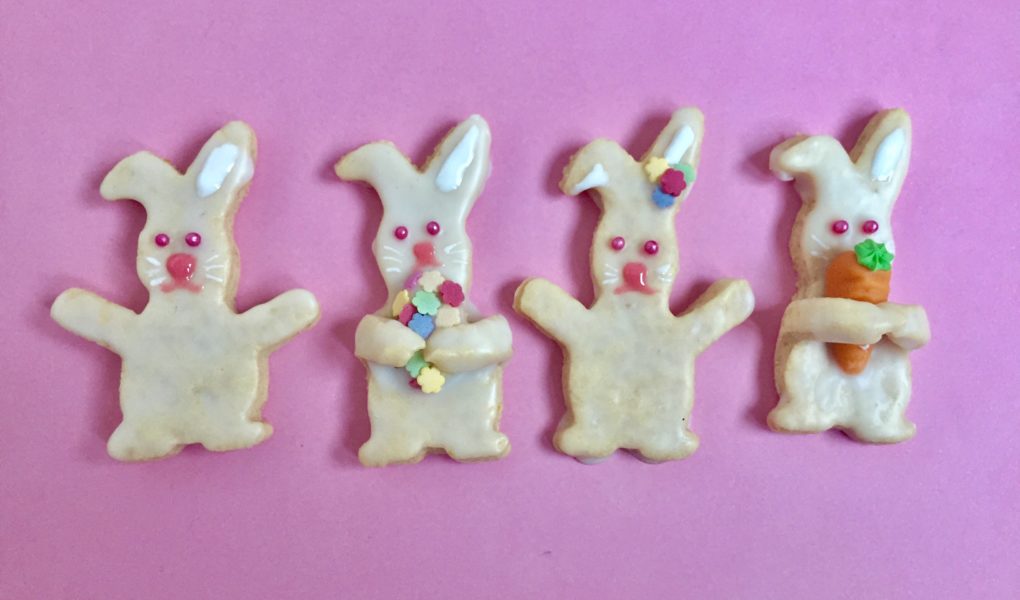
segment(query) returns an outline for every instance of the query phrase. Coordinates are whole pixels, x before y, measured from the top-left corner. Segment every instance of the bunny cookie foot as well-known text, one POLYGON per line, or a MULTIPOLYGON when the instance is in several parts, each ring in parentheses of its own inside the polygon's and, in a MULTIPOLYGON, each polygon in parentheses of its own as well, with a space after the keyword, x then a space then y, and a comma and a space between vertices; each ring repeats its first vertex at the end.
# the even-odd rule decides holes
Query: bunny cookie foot
POLYGON ((397 434, 389 435, 381 435, 375 432, 367 442, 360 447, 358 454, 359 460, 365 467, 382 467, 391 464, 412 464, 421 461, 427 453, 424 441, 419 436, 397 434))
POLYGON ((664 432, 660 435, 646 441, 634 449, 635 455, 644 462, 655 464, 671 460, 685 459, 696 451, 700 443, 698 436, 688 429, 685 428, 679 431, 664 432))
POLYGON ((237 423, 234 427, 219 429, 201 441, 202 445, 210 451, 228 451, 248 448, 258 444, 270 437, 273 431, 272 427, 265 423, 245 420, 237 423))
POLYGON ((498 459, 503 457, 509 452, 510 444, 507 436, 499 432, 491 430, 484 430, 475 435, 447 443, 445 450, 451 458, 461 462, 469 462, 498 459))
POLYGON ((557 432, 554 439, 555 446, 562 452, 569 455, 586 464, 594 464, 607 458, 618 449, 606 439, 602 432, 575 423, 557 432))
POLYGON ((116 429, 108 440, 107 446, 108 454, 114 459, 133 462, 160 459, 177 453, 184 447, 175 437, 165 430, 148 427, 141 427, 122 422, 116 429))
POLYGON ((904 418, 900 417, 888 422, 873 422, 866 425, 858 425, 844 428, 845 433, 855 439, 860 441, 879 444, 897 443, 911 439, 916 434, 916 425, 904 418))
POLYGON ((768 414, 767 422, 771 430, 788 433, 816 433, 828 430, 837 425, 835 419, 815 409, 809 407, 801 406, 781 400, 780 404, 768 414))

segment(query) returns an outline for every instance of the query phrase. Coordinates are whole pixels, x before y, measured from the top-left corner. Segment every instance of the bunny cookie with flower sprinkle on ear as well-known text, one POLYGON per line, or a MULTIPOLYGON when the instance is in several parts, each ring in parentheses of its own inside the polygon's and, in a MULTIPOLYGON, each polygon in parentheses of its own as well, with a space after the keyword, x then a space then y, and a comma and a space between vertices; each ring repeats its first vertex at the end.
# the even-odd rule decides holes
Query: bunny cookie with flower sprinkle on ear
POLYGON ((340 179, 367 182, 378 192, 385 210, 372 247, 388 293, 382 309, 361 319, 356 332, 355 352, 368 369, 368 405, 372 431, 370 439, 359 450, 359 458, 366 467, 420 461, 428 451, 444 451, 456 460, 469 461, 500 458, 510 450, 509 441, 498 429, 502 403, 502 370, 511 353, 511 333, 504 316, 481 318, 466 298, 471 282, 471 243, 465 231, 466 216, 481 192, 490 171, 489 153, 490 133, 486 122, 476 114, 457 126, 443 140, 421 172, 389 142, 368 143, 343 157, 335 167, 340 179))
POLYGON ((749 284, 745 280, 722 279, 711 286, 686 313, 676 316, 669 309, 669 297, 679 262, 674 217, 691 188, 699 160, 704 118, 697 108, 678 109, 644 158, 637 162, 615 142, 603 139, 591 142, 570 160, 560 185, 564 192, 573 195, 594 189, 602 215, 592 241, 591 268, 597 295, 590 309, 545 279, 528 279, 517 290, 514 307, 562 346, 565 356, 564 386, 568 410, 553 440, 560 451, 584 461, 595 461, 623 448, 637 451, 644 460, 655 462, 684 458, 696 450, 699 438, 688 428, 693 403, 695 358, 724 333, 744 321, 753 310, 754 300, 749 284))
POLYGON ((872 118, 849 155, 838 141, 828 136, 797 136, 778 145, 770 154, 770 168, 783 181, 794 180, 803 201, 789 243, 798 278, 797 291, 782 320, 776 352, 776 381, 781 400, 767 418, 771 427, 779 431, 805 433, 840 428, 861 441, 880 443, 899 442, 913 437, 916 428, 904 415, 911 393, 909 352, 926 344, 931 332, 922 306, 887 303, 892 263, 895 252, 890 215, 907 173, 911 147, 911 121, 905 110, 896 109, 880 112, 872 118))
POLYGON ((100 193, 108 200, 135 199, 144 205, 148 219, 139 237, 136 263, 138 275, 149 291, 149 301, 140 315, 80 288, 67 290, 55 300, 50 314, 61 326, 122 356, 120 403, 124 418, 108 441, 108 453, 117 460, 134 461, 156 459, 176 453, 186 444, 199 443, 211 450, 223 451, 250 447, 269 437, 273 428, 259 419, 268 392, 267 359, 272 350, 316 322, 320 308, 310 292, 295 289, 239 315, 234 308, 239 259, 232 235, 232 219, 253 175, 255 136, 246 124, 233 121, 211 136, 184 175, 150 152, 140 152, 121 161, 102 181, 100 193))

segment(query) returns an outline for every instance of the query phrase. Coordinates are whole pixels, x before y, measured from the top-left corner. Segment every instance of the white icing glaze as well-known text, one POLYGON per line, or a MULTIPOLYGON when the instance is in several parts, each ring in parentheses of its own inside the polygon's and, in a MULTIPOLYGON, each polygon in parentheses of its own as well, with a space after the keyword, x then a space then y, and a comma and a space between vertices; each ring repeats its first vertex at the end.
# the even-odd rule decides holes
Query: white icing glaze
POLYGON ((902 128, 897 128, 883 139, 876 149, 871 169, 872 178, 877 181, 888 181, 895 171, 903 155, 906 142, 906 135, 902 128))
MULTIPOLYGON (((641 166, 616 143, 597 139, 572 157, 560 186, 565 193, 577 193, 577 178, 584 172, 583 182, 602 169, 613 181, 601 190, 601 216, 591 249, 591 270, 596 289, 595 302, 589 309, 546 279, 528 279, 517 291, 514 307, 564 348, 567 414, 554 436, 558 450, 588 463, 623 449, 634 449, 646 460, 659 461, 683 458, 695 451, 699 441, 688 425, 694 399, 694 359, 721 335, 747 318, 755 301, 746 280, 718 280, 686 314, 675 316, 669 309, 669 294, 679 264, 673 210, 660 210, 650 199, 653 187, 641 166), (643 264, 653 293, 615 293, 631 262, 643 264), (660 252, 650 257, 639 250, 645 240, 657 240, 660 252), (622 252, 613 251, 609 242, 618 235, 628 243, 622 252)), ((652 148, 662 148, 669 134, 677 130, 701 131, 702 115, 695 109, 680 109, 652 148)), ((687 140, 684 151, 691 149, 697 140, 687 140)))
MULTIPOLYGON (((776 351, 776 382, 781 401, 769 416, 770 426, 781 431, 814 432, 837 427, 866 442, 896 442, 912 437, 915 427, 904 417, 911 390, 909 350, 923 345, 929 337, 927 320, 922 307, 886 304, 881 313, 892 317, 877 321, 871 304, 843 301, 848 304, 798 304, 784 315, 776 351), (855 376, 844 373, 830 356, 826 343, 845 336, 852 331, 862 338, 848 343, 865 344, 886 334, 875 346, 864 372, 855 376)), ((890 251, 895 252, 890 216, 898 191, 885 186, 875 190, 872 180, 888 181, 902 168, 909 143, 904 127, 909 127, 909 119, 903 111, 891 111, 879 114, 874 119, 893 119, 902 124, 882 139, 863 139, 858 143, 875 151, 870 165, 855 165, 836 141, 826 137, 798 138, 778 146, 771 160, 773 166, 799 167, 788 174, 795 178, 808 176, 812 185, 797 188, 804 194, 804 205, 793 230, 802 236, 791 245, 798 274, 798 292, 793 301, 823 297, 826 268, 833 257, 867 238, 884 243, 890 251), (840 236, 832 232, 832 222, 842 219, 850 223, 850 230, 840 236), (880 228, 874 235, 863 234, 861 227, 866 220, 875 220, 880 228)), ((866 131, 884 130, 870 125, 866 131)))
POLYGON ((199 198, 205 198, 219 191, 230 174, 238 166, 237 179, 240 184, 247 183, 253 174, 253 166, 248 156, 242 152, 238 146, 230 143, 220 145, 212 150, 205 161, 196 179, 196 190, 199 198))
MULTIPOLYGON (((312 295, 304 290, 292 290, 239 316, 233 308, 237 256, 224 217, 242 197, 243 177, 218 182, 225 193, 212 200, 199 198, 191 169, 183 178, 164 162, 145 152, 122 160, 104 180, 101 190, 107 199, 135 198, 145 205, 149 219, 139 241, 137 264, 139 278, 150 287, 150 300, 140 315, 84 290, 72 289, 60 295, 50 310, 54 319, 66 328, 123 356, 119 399, 124 419, 108 441, 109 454, 120 460, 149 460, 173 454, 186 444, 199 443, 214 451, 249 447, 268 437, 273 429, 259 419, 267 388, 264 360, 272 349, 313 324, 320 309, 312 295), (176 290, 165 293, 159 286, 170 279, 165 259, 180 247, 157 248, 152 241, 155 232, 202 231, 201 246, 186 251, 196 258, 193 282, 201 291, 176 290), (182 198, 181 189, 197 192, 182 198)), ((207 148, 230 139, 235 149, 254 143, 247 125, 236 122, 223 127, 207 144, 207 148)))
POLYGON ((695 140, 695 135, 693 130, 690 126, 685 124, 678 129, 664 153, 664 157, 667 162, 672 165, 677 163, 684 162, 684 156, 692 146, 695 140))
POLYGON ((355 353, 365 362, 369 373, 368 404, 372 430, 370 439, 359 450, 359 460, 368 466, 415 462, 431 451, 444 451, 459 461, 501 458, 509 451, 509 443, 498 427, 502 403, 502 369, 511 352, 511 331, 502 316, 481 319, 466 300, 456 315, 444 314, 444 322, 461 324, 435 332, 427 341, 389 317, 391 304, 413 272, 435 270, 446 279, 460 283, 467 295, 471 281, 471 244, 465 232, 466 217, 490 170, 488 155, 489 133, 481 117, 472 117, 448 135, 441 148, 459 131, 467 130, 447 156, 437 156, 441 166, 435 178, 423 175, 387 142, 366 145, 349 154, 336 165, 337 174, 343 179, 367 181, 375 187, 384 205, 383 219, 372 247, 389 294, 383 309, 362 319, 355 340, 355 353), (446 379, 439 393, 427 394, 409 387, 409 375, 400 365, 421 346, 427 359, 433 358, 446 379), (418 266, 413 247, 422 243, 431 244, 440 266, 418 266), (429 236, 424 231, 426 223, 433 219, 442 225, 439 235, 429 236), (410 235, 402 241, 393 236, 395 227, 406 226, 410 235), (461 192, 454 196, 445 193, 456 189, 461 192))
POLYGON ((609 177, 604 167, 601 163, 596 163, 583 179, 575 185, 571 191, 574 195, 578 194, 589 189, 600 187, 609 183, 609 177))
POLYGON ((479 135, 478 126, 471 126, 450 154, 444 161, 440 170, 436 177, 436 185, 442 192, 448 192, 458 189, 462 183, 466 169, 474 159, 475 149, 479 135))

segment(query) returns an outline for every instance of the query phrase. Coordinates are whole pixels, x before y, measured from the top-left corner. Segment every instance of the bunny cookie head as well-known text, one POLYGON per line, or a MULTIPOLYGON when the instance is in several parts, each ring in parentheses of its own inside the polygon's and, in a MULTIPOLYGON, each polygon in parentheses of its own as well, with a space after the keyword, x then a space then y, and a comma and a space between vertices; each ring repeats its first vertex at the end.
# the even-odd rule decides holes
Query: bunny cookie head
POLYGON ((867 239, 884 244, 890 252, 895 252, 891 222, 891 213, 907 172, 911 147, 911 121, 903 109, 881 111, 871 119, 849 155, 837 140, 828 136, 798 136, 784 142, 773 149, 770 156, 770 168, 782 181, 794 180, 804 203, 798 215, 791 239, 791 252, 801 278, 801 289, 810 296, 820 295, 826 268, 832 258, 867 239))
POLYGON ((591 142, 572 158, 564 173, 560 186, 565 193, 575 195, 587 190, 597 190, 595 198, 603 214, 594 235, 591 256, 592 275, 597 292, 597 302, 615 302, 628 307, 649 302, 668 310, 668 298, 678 268, 678 252, 674 222, 677 211, 691 190, 700 156, 700 147, 704 129, 703 115, 697 108, 690 107, 677 110, 642 160, 637 161, 614 141, 602 139, 591 142))
POLYGON ((101 185, 101 195, 108 200, 135 199, 146 208, 147 220, 138 240, 137 269, 139 277, 150 293, 150 301, 180 302, 194 298, 224 301, 232 307, 238 274, 236 252, 231 233, 233 216, 253 175, 256 144, 254 133, 244 122, 236 121, 227 124, 209 139, 185 173, 181 174, 165 161, 148 152, 140 152, 122 160, 107 174, 101 185))
POLYGON ((471 243, 466 234, 465 224, 468 213, 481 192, 490 172, 489 151, 491 140, 489 128, 482 116, 474 115, 452 129, 438 146, 422 171, 389 142, 377 142, 365 145, 344 156, 335 166, 336 173, 341 179, 367 182, 378 192, 384 207, 384 214, 373 244, 373 251, 391 299, 406 286, 413 286, 415 279, 424 271, 438 269, 445 279, 459 283, 466 292, 471 283, 471 243))

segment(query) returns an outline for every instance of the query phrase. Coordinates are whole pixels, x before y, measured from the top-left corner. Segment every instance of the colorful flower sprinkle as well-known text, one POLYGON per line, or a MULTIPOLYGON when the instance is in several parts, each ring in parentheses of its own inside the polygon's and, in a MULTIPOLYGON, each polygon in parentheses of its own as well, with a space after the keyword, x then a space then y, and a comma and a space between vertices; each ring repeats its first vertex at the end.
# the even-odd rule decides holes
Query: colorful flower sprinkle
POLYGON ((445 381, 445 379, 439 370, 433 367, 423 367, 417 377, 417 383, 421 386, 421 390, 425 393, 436 393, 440 391, 445 381))
POLYGON ((407 325, 410 329, 422 337, 426 339, 432 334, 435 329, 435 325, 432 317, 421 313, 415 313, 407 325))
POLYGON ((465 296, 462 287, 456 282, 447 280, 440 285, 438 290, 443 302, 448 305, 454 307, 459 307, 465 299, 465 296))
POLYGON ((396 295, 391 306, 391 312, 392 316, 397 317, 402 313, 403 309, 410 301, 410 296, 407 290, 402 290, 396 294, 396 295))
POLYGON ((435 293, 426 291, 418 291, 413 295, 412 304, 416 307, 418 312, 424 315, 435 315, 441 303, 435 293))
POLYGON ((429 366, 426 360, 424 359, 422 351, 416 351, 404 366, 405 369, 411 377, 418 377, 419 373, 424 367, 429 366))
POLYGON ((440 285, 446 280, 440 273, 439 271, 434 270, 430 270, 423 273, 418 283, 423 290, 427 292, 435 292, 440 285))
POLYGON ((652 199, 658 207, 663 209, 672 207, 676 201, 676 197, 666 193, 661 188, 657 187, 652 194, 652 199))

